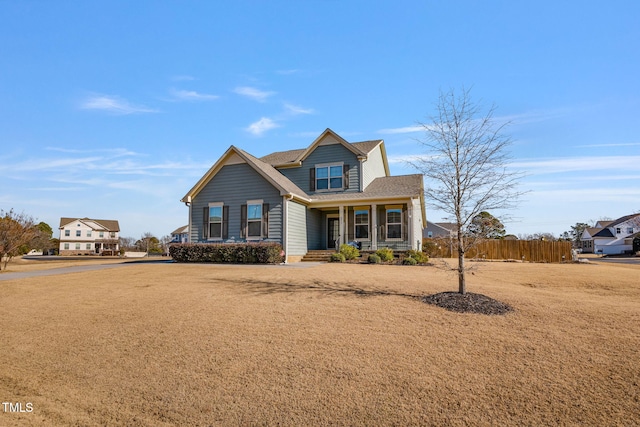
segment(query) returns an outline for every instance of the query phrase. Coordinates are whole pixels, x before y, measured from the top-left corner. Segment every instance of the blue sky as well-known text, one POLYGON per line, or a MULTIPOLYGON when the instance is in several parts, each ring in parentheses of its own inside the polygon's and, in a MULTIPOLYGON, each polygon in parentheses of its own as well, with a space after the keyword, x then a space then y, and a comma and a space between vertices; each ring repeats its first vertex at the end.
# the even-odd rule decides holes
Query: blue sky
MULTIPOLYGON (((472 99, 497 106, 497 120, 510 120, 512 166, 527 173, 521 188, 529 191, 506 225, 507 233, 563 232, 576 223, 604 217, 615 218, 640 210, 640 3, 633 1, 482 1, 260 1, 213 2, 203 1, 136 1, 47 2, 27 1, 0 1, 0 208, 23 211, 57 228, 60 216, 119 219, 123 236, 138 237, 147 230, 160 237, 187 223, 188 210, 179 200, 232 143, 259 157, 274 151, 307 147, 327 126, 351 142, 384 138, 393 174, 415 173, 402 160, 421 153, 416 121, 428 121, 440 90, 472 86, 472 99)), ((427 208, 428 219, 439 223, 444 215, 427 208)))

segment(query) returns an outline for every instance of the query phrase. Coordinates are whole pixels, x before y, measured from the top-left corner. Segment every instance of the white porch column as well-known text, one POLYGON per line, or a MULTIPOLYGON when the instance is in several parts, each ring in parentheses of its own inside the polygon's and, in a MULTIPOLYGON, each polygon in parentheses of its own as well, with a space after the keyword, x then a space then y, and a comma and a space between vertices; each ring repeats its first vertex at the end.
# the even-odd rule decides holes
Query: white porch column
POLYGON ((345 243, 344 234, 346 230, 346 228, 344 224, 345 217, 344 212, 344 206, 340 206, 339 209, 339 235, 340 233, 338 248, 341 244, 345 243))
POLYGON ((372 203, 371 208, 371 249, 375 251, 376 249, 377 251, 377 232, 378 228, 377 219, 377 205, 372 203))

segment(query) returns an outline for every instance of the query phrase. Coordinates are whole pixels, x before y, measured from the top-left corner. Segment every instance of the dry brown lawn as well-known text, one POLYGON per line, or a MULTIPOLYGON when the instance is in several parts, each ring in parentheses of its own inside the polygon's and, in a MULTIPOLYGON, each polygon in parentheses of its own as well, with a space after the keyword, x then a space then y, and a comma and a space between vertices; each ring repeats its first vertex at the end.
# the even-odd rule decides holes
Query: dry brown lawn
POLYGON ((108 270, 0 282, 0 401, 32 403, 33 413, 0 412, 0 425, 437 425, 505 425, 629 426, 640 425, 640 267, 616 265, 481 263, 468 280, 469 291, 485 294, 514 306, 515 312, 502 316, 453 313, 418 301, 418 296, 456 289, 456 276, 433 267, 325 264, 312 267, 134 264, 108 270))

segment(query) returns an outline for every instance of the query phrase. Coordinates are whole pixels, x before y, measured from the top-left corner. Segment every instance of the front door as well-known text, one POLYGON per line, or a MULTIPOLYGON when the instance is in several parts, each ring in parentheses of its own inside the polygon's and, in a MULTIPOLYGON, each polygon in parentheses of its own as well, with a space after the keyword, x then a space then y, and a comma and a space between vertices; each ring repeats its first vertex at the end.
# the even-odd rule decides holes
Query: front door
POLYGON ((339 238, 339 218, 327 218, 328 231, 327 240, 327 249, 335 249, 337 250, 336 246, 336 242, 339 238))

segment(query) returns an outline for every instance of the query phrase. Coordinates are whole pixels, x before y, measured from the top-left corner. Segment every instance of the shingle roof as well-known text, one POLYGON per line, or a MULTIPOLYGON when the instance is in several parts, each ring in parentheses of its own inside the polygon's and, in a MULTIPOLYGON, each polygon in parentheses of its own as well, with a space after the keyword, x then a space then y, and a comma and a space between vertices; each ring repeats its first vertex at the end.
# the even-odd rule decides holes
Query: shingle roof
POLYGON ((174 235, 177 234, 181 234, 188 233, 188 225, 186 225, 181 227, 180 227, 175 230, 170 234, 174 235))
MULTIPOLYGON (((273 166, 278 166, 285 165, 288 163, 292 163, 298 160, 299 158, 307 149, 297 149, 285 151, 275 152, 264 156, 258 159, 273 166)), ((368 141, 349 143, 358 150, 366 154, 372 151, 376 146, 382 142, 382 140, 372 140, 368 141)))
POLYGON ((60 224, 59 229, 70 223, 77 220, 85 222, 90 221, 94 222, 100 225, 106 229, 106 231, 110 231, 119 232, 120 230, 119 224, 117 220, 108 220, 84 218, 68 218, 64 217, 60 219, 60 224))
POLYGON ((607 227, 613 227, 617 225, 625 222, 631 219, 636 217, 640 217, 640 213, 635 213, 637 214, 632 214, 624 216, 619 218, 607 225, 607 227))
POLYGON ((609 228, 605 228, 593 235, 591 236, 596 237, 615 237, 612 233, 609 228))
POLYGON ((249 163, 277 184, 282 189, 287 192, 301 197, 308 198, 307 194, 291 181, 278 171, 271 165, 236 147, 234 147, 235 150, 244 156, 249 163))
POLYGON ((375 178, 363 192, 349 192, 326 194, 315 194, 311 196, 312 201, 347 200, 368 199, 396 197, 413 197, 420 196, 423 191, 423 176, 419 174, 414 174, 410 175, 406 175, 382 177, 375 178))

